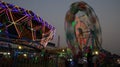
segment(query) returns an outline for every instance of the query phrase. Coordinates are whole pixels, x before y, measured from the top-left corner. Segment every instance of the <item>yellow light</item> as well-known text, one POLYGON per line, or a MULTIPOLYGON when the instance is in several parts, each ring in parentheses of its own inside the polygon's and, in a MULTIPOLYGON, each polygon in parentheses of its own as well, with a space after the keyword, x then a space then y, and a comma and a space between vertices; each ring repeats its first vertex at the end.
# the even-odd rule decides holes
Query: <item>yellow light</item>
POLYGON ((100 53, 97 51, 95 51, 95 54, 98 55, 100 53))
POLYGON ((66 50, 63 49, 62 51, 64 52, 66 50))
POLYGON ((18 49, 22 49, 22 47, 20 46, 18 46, 18 49))
POLYGON ((27 57, 27 54, 23 54, 24 57, 27 57))

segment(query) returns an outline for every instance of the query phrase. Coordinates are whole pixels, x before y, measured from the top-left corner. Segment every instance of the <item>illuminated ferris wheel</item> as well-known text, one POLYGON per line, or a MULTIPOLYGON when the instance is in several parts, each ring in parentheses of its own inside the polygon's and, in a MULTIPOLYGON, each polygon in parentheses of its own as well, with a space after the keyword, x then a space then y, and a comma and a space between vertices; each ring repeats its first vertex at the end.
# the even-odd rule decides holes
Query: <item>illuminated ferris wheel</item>
POLYGON ((72 4, 71 5, 71 6, 67 13, 66 14, 65 20, 65 24, 66 38, 68 46, 73 52, 73 54, 78 54, 78 52, 82 52, 82 53, 87 51, 88 48, 91 48, 92 51, 96 50, 100 50, 102 49, 101 45, 102 41, 101 34, 101 30, 98 19, 93 9, 86 3, 82 1, 80 2, 76 2, 72 4))
POLYGON ((23 44, 29 46, 35 47, 37 48, 41 48, 39 49, 46 47, 48 42, 53 38, 55 30, 55 26, 54 28, 53 26, 49 24, 45 21, 30 10, 27 10, 18 6, 14 5, 1 1, 0 2, 0 42, 2 41, 7 42, 19 44, 23 44))

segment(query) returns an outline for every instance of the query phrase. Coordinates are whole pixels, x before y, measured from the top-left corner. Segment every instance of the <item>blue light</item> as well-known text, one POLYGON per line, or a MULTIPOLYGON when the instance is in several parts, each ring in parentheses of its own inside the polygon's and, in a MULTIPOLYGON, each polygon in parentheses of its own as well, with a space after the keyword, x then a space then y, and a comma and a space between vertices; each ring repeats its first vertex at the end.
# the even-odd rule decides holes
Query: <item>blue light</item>
POLYGON ((25 11, 25 9, 23 8, 18 8, 22 11, 25 11))
POLYGON ((74 64, 74 61, 71 61, 70 64, 72 66, 74 66, 75 62, 74 64))
POLYGON ((13 8, 12 11, 15 12, 19 12, 19 11, 17 8, 13 8))
POLYGON ((2 9, 7 8, 7 7, 2 4, 0 4, 0 7, 4 8, 2 9))
POLYGON ((0 21, 0 27, 3 26, 3 25, 0 21))
POLYGON ((29 12, 31 16, 35 16, 35 14, 31 11, 29 9, 29 12))
POLYGON ((39 21, 38 20, 38 19, 35 15, 33 18, 33 20, 39 21))

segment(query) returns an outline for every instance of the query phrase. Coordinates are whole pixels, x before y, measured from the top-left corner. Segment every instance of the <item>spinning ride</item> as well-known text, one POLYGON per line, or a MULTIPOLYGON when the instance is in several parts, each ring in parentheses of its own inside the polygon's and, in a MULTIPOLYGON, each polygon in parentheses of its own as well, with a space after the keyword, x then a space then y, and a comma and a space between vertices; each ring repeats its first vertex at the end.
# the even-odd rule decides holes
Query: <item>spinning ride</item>
POLYGON ((65 24, 66 38, 68 46, 72 51, 73 53, 73 55, 77 55, 82 53, 82 55, 83 55, 88 52, 89 47, 92 51, 99 50, 103 49, 102 48, 101 45, 102 41, 101 34, 101 30, 98 19, 93 9, 86 3, 82 1, 81 1, 79 2, 72 3, 70 9, 67 11, 65 19, 65 24))
POLYGON ((6 3, 2 1, 0 1, 0 41, 8 42, 18 44, 23 44, 27 46, 30 46, 35 47, 40 49, 46 47, 47 43, 51 40, 52 40, 52 39, 54 35, 55 29, 52 25, 49 24, 41 18, 32 12, 33 11, 27 10, 18 6, 6 3))

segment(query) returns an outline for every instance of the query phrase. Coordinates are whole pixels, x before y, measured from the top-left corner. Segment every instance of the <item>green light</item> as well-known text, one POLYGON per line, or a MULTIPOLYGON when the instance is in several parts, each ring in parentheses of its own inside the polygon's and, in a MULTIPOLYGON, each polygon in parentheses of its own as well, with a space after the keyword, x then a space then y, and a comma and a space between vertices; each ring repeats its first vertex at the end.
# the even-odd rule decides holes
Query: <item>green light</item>
POLYGON ((41 52, 41 56, 43 57, 45 55, 45 51, 43 49, 41 52))
POLYGON ((40 34, 42 34, 42 30, 40 30, 40 34))
POLYGON ((72 23, 72 27, 74 27, 76 23, 74 20, 72 23))
POLYGON ((85 56, 86 57, 89 55, 86 53, 85 56))
POLYGON ((42 51, 41 56, 44 56, 44 52, 43 53, 42 51))
POLYGON ((91 44, 90 49, 92 49, 93 48, 91 44))
POLYGON ((35 60, 39 59, 37 58, 39 57, 35 57, 35 60))
POLYGON ((3 31, 1 30, 0 30, 1 33, 3 31))
POLYGON ((37 63, 38 59, 36 56, 34 59, 35 63, 37 63))

